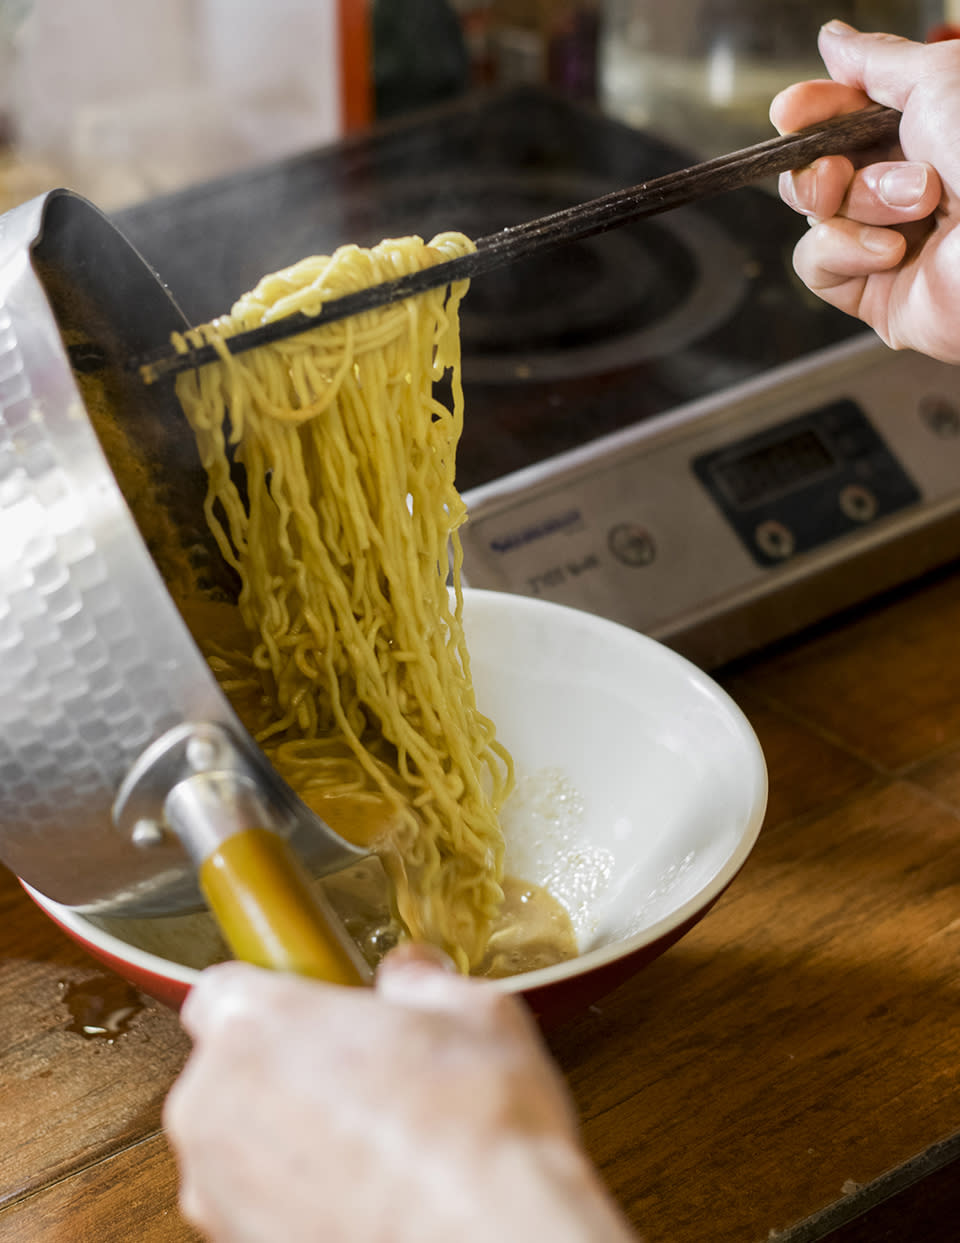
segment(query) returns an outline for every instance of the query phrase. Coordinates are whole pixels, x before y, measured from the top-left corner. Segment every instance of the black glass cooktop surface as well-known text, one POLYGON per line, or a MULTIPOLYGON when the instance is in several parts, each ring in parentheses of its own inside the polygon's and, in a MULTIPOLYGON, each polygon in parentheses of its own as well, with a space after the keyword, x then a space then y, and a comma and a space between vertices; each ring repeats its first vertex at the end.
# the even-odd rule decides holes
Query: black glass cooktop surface
MULTIPOLYGON (((811 298, 791 271, 791 251, 805 224, 769 192, 750 188, 524 260, 475 280, 463 306, 464 381, 468 411, 459 464, 459 485, 466 489, 669 410, 862 331, 862 326, 811 298)), ((533 88, 469 96, 455 104, 323 149, 143 203, 116 215, 115 220, 165 281, 189 318, 197 323, 218 315, 265 273, 349 241, 368 246, 388 236, 458 229, 474 238, 692 163, 686 154, 578 104, 533 88)))

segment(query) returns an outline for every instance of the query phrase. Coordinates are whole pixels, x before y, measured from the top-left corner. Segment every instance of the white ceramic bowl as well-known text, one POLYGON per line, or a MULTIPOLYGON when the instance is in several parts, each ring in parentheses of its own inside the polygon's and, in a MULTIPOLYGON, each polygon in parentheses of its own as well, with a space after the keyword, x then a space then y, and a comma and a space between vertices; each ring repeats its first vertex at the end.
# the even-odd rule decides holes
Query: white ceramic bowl
MULTIPOLYGON (((468 589, 465 594, 465 624, 479 706, 497 722, 498 734, 515 756, 519 786, 504 811, 508 872, 547 886, 569 909, 578 937, 580 956, 559 965, 499 981, 497 987, 522 992, 546 1021, 589 1003, 670 946, 703 916, 744 864, 760 830, 766 803, 766 768, 754 731, 731 698, 704 673, 666 647, 627 628, 586 613, 519 596, 468 589)), ((89 919, 28 889, 32 897, 66 932, 135 985, 175 1006, 185 997, 205 952, 199 927, 206 916, 136 924, 89 919), (126 936, 152 946, 152 953, 125 940, 126 936)))

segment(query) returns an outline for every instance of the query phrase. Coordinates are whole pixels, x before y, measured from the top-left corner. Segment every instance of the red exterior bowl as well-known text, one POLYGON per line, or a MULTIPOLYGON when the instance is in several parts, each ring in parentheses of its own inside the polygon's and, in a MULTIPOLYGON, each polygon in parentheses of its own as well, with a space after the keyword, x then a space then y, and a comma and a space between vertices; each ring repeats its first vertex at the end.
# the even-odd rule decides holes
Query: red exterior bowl
MULTIPOLYGON (((705 914, 745 863, 760 831, 766 804, 766 771, 761 749, 747 720, 726 693, 704 673, 672 651, 634 631, 589 614, 525 597, 479 591, 465 592, 465 625, 477 698, 514 756, 519 782, 503 813, 508 873, 545 886, 569 911, 581 951, 573 960, 497 982, 496 987, 523 994, 538 1015, 547 1023, 588 1005, 669 947, 705 914)), ((26 886, 28 893, 60 927, 109 967, 147 993, 177 1008, 201 967, 214 960, 215 931, 207 916, 121 921, 78 914, 26 886)))

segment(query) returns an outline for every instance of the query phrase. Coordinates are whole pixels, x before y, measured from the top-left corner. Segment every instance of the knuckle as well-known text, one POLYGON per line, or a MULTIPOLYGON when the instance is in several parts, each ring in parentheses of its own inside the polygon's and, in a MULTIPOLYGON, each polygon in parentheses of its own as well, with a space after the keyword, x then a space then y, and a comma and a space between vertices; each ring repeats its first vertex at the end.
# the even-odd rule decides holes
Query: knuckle
POLYGON ((924 56, 933 75, 937 78, 946 70, 960 70, 960 38, 937 40, 924 46, 924 56))
POLYGON ((163 1104, 162 1113, 162 1122, 165 1130, 170 1134, 179 1135, 184 1128, 189 1109, 186 1090, 189 1071, 185 1070, 170 1089, 163 1104))
POLYGON ((212 1235, 215 1227, 213 1216, 208 1207, 205 1197, 192 1180, 183 1179, 181 1185, 178 1196, 178 1206, 180 1213, 184 1220, 205 1235, 212 1235))

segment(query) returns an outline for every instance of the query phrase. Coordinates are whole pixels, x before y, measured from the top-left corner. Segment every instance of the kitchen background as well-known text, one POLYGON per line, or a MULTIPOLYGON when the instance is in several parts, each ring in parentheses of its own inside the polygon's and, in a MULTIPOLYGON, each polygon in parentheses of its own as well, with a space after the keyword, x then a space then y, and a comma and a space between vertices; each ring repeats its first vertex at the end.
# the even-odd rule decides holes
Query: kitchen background
POLYGON ((935 36, 960 13, 960 0, 677 0, 463 0, 203 0, 167 0, 161 5, 125 0, 86 0, 82 6, 55 0, 0 0, 0 210, 59 183, 69 185, 110 210, 162 192, 335 140, 354 129, 482 86, 517 82, 543 83, 576 98, 594 101, 611 116, 661 134, 695 153, 711 153, 768 136, 767 105, 780 85, 823 71, 815 52, 816 29, 831 16, 917 38, 935 36))
MULTIPOLYGON (((830 16, 919 39, 949 37, 956 13, 941 0, 518 0, 172 0, 162 5, 117 0, 0 0, 2 41, 0 197, 6 207, 58 185, 70 186, 104 208, 166 283, 189 322, 210 320, 266 273, 343 244, 455 228, 477 238, 770 136, 769 101, 781 85, 824 72, 815 52, 817 29, 830 16)), ((474 281, 462 315, 463 375, 468 410, 456 470, 472 519, 464 529, 465 575, 470 585, 545 597, 632 625, 712 668, 958 557, 960 550, 960 415, 955 368, 883 348, 860 324, 809 295, 792 270, 791 254, 805 223, 778 201, 772 180, 528 258, 474 281)))
MULTIPOLYGON (((631 1218, 659 1240, 693 1239, 957 1242, 958 1203, 957 850, 960 783, 959 579, 956 573, 724 674, 724 684, 747 709, 769 759, 772 797, 765 831, 745 873, 707 920, 662 960, 550 1040, 574 1091, 590 1155, 631 1218)), ((193 316, 217 311, 263 272, 336 239, 369 240, 457 208, 475 236, 574 196, 632 183, 676 165, 676 151, 645 140, 646 127, 696 153, 769 135, 768 98, 785 81, 816 72, 815 29, 830 14, 921 38, 960 18, 955 6, 807 0, 611 0, 600 6, 386 0, 369 11, 351 0, 0 0, 0 208, 65 183, 125 217, 193 316), (168 227, 152 196, 229 171, 218 192, 178 191, 168 227), (486 84, 521 84, 500 109, 478 103, 486 84), (372 118, 383 122, 376 142, 362 138, 372 118), (535 88, 549 82, 567 108, 535 88), (297 153, 333 142, 316 160, 297 153)), ((566 599, 576 587, 588 608, 664 608, 635 622, 668 638, 699 633, 696 658, 711 665, 960 554, 960 391, 954 372, 846 339, 857 326, 805 295, 790 271, 790 242, 806 226, 765 190, 750 190, 620 231, 509 285, 475 281, 464 322, 470 388, 467 467, 501 498, 471 504, 471 524, 524 589, 566 599), (871 516, 863 485, 891 479, 870 430, 882 431, 924 493, 888 516, 871 516), (793 517, 834 514, 837 493, 854 516, 811 551, 789 552, 793 517), (575 475, 542 462, 577 439, 590 458, 575 475), (727 485, 724 510, 690 467, 727 485), (819 470, 817 445, 837 451, 832 468, 819 470), (587 339, 572 342, 564 307, 587 339), (613 277, 598 298, 598 269, 613 277)), ((109 997, 84 951, 69 946, 5 872, 0 877, 3 979, 0 1063, 0 1234, 7 1243, 88 1238, 178 1243, 194 1238, 176 1215, 176 1170, 160 1134, 160 1104, 188 1049, 174 1016, 149 1003, 126 1036, 81 1040, 77 1005, 109 997)))

